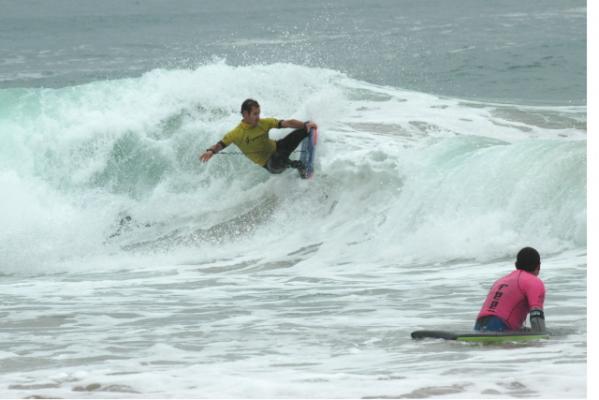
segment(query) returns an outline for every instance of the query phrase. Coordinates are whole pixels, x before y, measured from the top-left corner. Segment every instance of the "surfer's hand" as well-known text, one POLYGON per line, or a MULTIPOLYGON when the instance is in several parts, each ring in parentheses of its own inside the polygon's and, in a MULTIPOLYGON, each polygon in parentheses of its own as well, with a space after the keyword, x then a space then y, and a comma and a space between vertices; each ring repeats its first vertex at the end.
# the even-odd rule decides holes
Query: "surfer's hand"
POLYGON ((311 121, 308 121, 305 125, 307 131, 308 131, 313 128, 313 129, 317 130, 318 128, 317 124, 311 121))
POLYGON ((200 157, 199 157, 202 162, 207 162, 214 154, 215 153, 211 150, 209 150, 200 155, 200 157))

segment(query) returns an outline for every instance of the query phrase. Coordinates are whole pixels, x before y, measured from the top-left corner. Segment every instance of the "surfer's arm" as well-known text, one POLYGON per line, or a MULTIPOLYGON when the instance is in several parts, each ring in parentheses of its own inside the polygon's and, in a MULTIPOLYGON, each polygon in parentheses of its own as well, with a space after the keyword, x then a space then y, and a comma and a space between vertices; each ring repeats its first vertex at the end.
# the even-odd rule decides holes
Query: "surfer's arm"
POLYGON ((207 149, 204 153, 200 155, 200 160, 203 162, 207 162, 212 156, 220 151, 225 147, 226 147, 222 141, 219 141, 219 142, 207 149))
POLYGON ((531 330, 537 332, 544 332, 545 330, 545 324, 544 313, 542 309, 534 308, 530 311, 530 318, 531 330))
POLYGON ((304 128, 305 126, 306 130, 308 130, 312 128, 317 129, 317 124, 311 121, 308 121, 304 122, 294 119, 290 119, 288 120, 279 120, 278 128, 292 128, 297 129, 304 128))

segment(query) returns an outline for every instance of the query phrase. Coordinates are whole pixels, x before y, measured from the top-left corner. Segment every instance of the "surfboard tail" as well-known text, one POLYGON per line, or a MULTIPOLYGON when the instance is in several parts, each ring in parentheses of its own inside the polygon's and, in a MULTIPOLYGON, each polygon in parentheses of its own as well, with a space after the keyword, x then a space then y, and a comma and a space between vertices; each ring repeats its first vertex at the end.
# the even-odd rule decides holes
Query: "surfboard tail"
POLYGON ((419 339, 432 338, 450 340, 457 340, 457 334, 451 332, 443 331, 419 330, 421 331, 415 331, 410 334, 413 339, 419 339))

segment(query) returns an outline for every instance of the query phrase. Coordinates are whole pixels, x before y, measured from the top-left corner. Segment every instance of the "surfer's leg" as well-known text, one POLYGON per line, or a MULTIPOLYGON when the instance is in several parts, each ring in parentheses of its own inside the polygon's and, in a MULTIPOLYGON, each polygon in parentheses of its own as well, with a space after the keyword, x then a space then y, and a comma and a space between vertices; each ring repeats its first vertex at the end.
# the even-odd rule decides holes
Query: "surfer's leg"
POLYGON ((288 160, 287 165, 292 168, 294 168, 299 170, 303 170, 306 168, 303 162, 299 160, 288 160))
POLYGON ((288 159, 291 154, 297 147, 301 142, 302 140, 308 136, 308 131, 304 128, 294 130, 285 137, 277 141, 277 148, 276 152, 287 159, 288 159))
POLYGON ((289 160, 291 154, 308 134, 307 130, 305 128, 301 128, 294 131, 276 142, 276 151, 270 158, 264 167, 270 172, 276 174, 280 173, 288 167, 299 169, 305 168, 301 161, 289 160))
POLYGON ((478 319, 475 325, 474 330, 481 331, 505 331, 510 329, 505 322, 499 318, 495 316, 486 316, 478 319))
POLYGON ((282 154, 277 151, 273 153, 267 162, 264 166, 270 173, 274 174, 278 174, 283 172, 287 167, 289 160, 282 154))
POLYGON ((303 162, 299 160, 290 160, 279 153, 275 152, 270 158, 264 166, 269 172, 274 174, 278 174, 284 171, 288 167, 300 170, 304 170, 305 166, 303 162))

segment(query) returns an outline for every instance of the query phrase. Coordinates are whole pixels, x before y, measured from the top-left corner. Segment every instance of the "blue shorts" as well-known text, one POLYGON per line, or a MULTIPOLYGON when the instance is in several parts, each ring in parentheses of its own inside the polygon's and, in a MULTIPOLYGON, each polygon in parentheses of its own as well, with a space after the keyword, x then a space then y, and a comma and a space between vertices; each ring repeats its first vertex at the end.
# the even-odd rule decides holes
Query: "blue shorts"
POLYGON ((494 316, 485 316, 487 317, 482 317, 475 322, 474 330, 479 331, 510 331, 509 327, 503 320, 498 317, 494 316))

